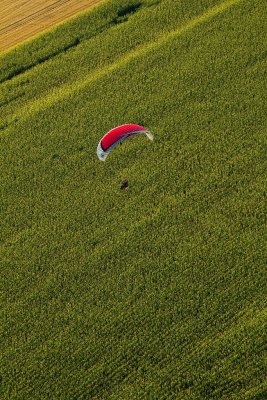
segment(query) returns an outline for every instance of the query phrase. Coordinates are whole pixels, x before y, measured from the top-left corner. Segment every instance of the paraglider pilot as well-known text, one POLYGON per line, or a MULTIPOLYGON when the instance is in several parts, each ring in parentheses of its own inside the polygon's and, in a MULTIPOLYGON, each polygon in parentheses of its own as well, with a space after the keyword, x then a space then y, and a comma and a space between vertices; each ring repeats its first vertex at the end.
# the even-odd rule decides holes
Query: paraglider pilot
POLYGON ((121 184, 120 189, 123 190, 127 188, 129 186, 128 181, 127 179, 124 179, 121 184))

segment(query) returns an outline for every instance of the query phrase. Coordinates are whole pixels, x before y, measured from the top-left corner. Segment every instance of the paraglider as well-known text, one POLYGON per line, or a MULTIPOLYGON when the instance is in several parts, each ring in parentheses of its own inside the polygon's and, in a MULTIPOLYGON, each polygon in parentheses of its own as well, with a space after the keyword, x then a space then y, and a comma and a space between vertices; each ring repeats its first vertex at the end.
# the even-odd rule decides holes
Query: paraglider
POLYGON ((100 160, 104 161, 110 152, 120 143, 121 143, 130 136, 142 133, 145 133, 147 137, 151 140, 154 138, 152 133, 143 126, 135 124, 125 124, 112 129, 103 136, 99 143, 97 147, 97 155, 100 160))

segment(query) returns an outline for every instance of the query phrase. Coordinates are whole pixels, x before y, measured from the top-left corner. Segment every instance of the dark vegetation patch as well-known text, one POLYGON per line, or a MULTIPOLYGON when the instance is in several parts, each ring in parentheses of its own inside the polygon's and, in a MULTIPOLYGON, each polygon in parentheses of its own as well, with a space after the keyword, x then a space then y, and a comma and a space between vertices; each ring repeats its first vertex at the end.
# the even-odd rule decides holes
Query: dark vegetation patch
POLYGON ((251 395, 250 399, 253 400, 266 400, 267 396, 267 389, 263 389, 260 393, 256 394, 253 398, 251 395))
POLYGON ((116 17, 114 21, 116 23, 126 22, 127 21, 129 16, 134 14, 135 13, 141 8, 142 4, 143 3, 139 2, 134 4, 133 4, 122 7, 118 12, 116 17))
POLYGON ((6 123, 0 124, 0 130, 5 130, 8 126, 9 125, 5 122, 6 123))
POLYGON ((116 16, 115 16, 107 23, 103 25, 96 29, 96 31, 92 34, 83 38, 83 42, 85 40, 89 40, 94 38, 108 29, 115 25, 125 22, 127 22, 130 15, 132 15, 140 9, 140 8, 144 5, 140 2, 126 6, 123 7, 117 11, 116 16))
POLYGON ((124 17, 128 15, 128 14, 132 14, 136 12, 141 7, 142 3, 140 2, 138 2, 138 3, 126 6, 122 8, 118 11, 118 17, 124 17))
POLYGON ((142 8, 155 6, 159 4, 160 2, 161 1, 157 1, 152 3, 146 4, 141 3, 143 2, 138 2, 124 6, 118 10, 116 17, 112 19, 112 24, 118 24, 129 21, 128 20, 128 18, 137 12, 142 8))

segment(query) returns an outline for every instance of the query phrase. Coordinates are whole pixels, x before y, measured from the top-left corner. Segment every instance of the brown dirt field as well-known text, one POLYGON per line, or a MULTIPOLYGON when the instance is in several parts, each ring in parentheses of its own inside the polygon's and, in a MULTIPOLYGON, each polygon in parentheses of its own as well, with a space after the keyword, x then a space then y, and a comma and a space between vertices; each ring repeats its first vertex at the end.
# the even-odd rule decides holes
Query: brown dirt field
POLYGON ((0 0, 0 51, 6 50, 31 37, 38 33, 39 33, 48 29, 54 25, 94 5, 103 1, 104 0, 0 0))

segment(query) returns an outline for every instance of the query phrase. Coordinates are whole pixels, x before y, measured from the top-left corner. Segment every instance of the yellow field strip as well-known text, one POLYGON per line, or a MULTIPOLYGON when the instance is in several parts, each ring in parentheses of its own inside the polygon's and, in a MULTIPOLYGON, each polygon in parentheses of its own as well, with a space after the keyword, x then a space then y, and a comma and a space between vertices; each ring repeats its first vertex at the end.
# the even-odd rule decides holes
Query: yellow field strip
POLYGON ((27 39, 50 28, 55 25, 76 14, 104 0, 20 0, 0 0, 0 51, 6 50, 27 39))
POLYGON ((145 54, 163 45, 173 38, 178 37, 197 26, 214 17, 222 13, 228 9, 244 0, 228 0, 220 4, 209 9, 203 14, 192 19, 179 28, 165 35, 160 36, 154 41, 144 45, 130 52, 118 61, 94 72, 87 78, 79 82, 75 81, 75 83, 68 84, 61 87, 61 88, 51 92, 42 98, 29 104, 16 115, 22 119, 26 119, 35 113, 54 104, 55 103, 68 97, 75 95, 84 88, 100 78, 128 64, 132 60, 145 54))

